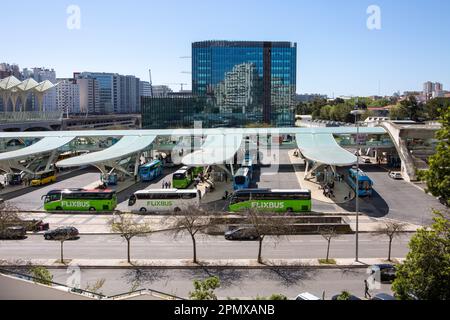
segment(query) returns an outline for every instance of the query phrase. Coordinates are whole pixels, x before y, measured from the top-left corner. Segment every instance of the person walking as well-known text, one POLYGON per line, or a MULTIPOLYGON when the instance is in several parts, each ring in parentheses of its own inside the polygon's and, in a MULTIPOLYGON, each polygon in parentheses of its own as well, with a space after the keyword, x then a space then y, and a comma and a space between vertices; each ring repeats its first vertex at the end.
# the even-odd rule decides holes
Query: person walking
POLYGON ((171 189, 172 185, 170 181, 168 183, 168 189, 171 189))
POLYGON ((365 292, 364 294, 366 299, 371 299, 372 296, 371 295, 369 291, 370 290, 369 285, 367 280, 364 280, 364 285, 365 287, 364 292, 365 292))
POLYGON ((162 184, 162 189, 165 189, 165 181, 163 181, 162 184))

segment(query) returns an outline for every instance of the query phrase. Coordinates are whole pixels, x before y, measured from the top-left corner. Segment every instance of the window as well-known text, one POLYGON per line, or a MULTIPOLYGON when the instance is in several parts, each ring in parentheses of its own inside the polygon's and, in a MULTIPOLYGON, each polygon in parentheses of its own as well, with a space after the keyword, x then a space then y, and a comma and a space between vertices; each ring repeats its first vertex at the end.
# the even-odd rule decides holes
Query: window
POLYGON ((242 176, 239 176, 235 177, 235 183, 238 185, 242 185, 246 183, 246 177, 242 176))
POLYGON ((175 173, 173 176, 174 179, 177 180, 182 180, 186 179, 186 173, 175 173))
POLYGON ((181 199, 187 200, 196 198, 197 197, 197 193, 186 193, 182 194, 179 195, 181 195, 181 199))

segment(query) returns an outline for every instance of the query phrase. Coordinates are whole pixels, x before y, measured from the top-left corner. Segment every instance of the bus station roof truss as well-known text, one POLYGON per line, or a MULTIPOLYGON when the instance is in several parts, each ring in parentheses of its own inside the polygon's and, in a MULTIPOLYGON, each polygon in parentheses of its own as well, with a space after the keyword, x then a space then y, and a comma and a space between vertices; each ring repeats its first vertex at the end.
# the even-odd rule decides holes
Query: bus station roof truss
POLYGON ((341 147, 336 141, 333 134, 297 134, 296 137, 298 147, 305 158, 320 164, 324 164, 334 166, 346 166, 355 164, 357 160, 356 156, 341 147))
POLYGON ((71 142, 76 137, 45 137, 32 145, 18 150, 8 152, 0 153, 0 161, 7 161, 24 159, 35 155, 44 154, 56 150, 65 145, 71 142))
POLYGON ((243 138, 243 134, 215 134, 211 135, 208 135, 201 148, 201 149, 185 156, 182 160, 182 163, 189 166, 197 166, 218 165, 223 164, 233 159, 235 155, 241 146, 243 138))
POLYGON ((64 168, 71 167, 76 167, 90 165, 96 165, 103 164, 122 159, 126 157, 137 153, 149 147, 155 140, 156 136, 125 136, 112 146, 108 148, 98 152, 91 153, 57 162, 55 166, 64 168))

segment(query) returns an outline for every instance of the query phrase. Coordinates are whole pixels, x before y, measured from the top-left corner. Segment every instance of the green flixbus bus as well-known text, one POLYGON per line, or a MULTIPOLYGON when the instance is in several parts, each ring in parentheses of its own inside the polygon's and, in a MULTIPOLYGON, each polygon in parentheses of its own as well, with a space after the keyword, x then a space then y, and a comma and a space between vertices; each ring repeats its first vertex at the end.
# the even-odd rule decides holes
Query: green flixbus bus
POLYGON ((245 189, 236 191, 232 196, 229 207, 229 212, 238 212, 253 209, 258 211, 275 212, 310 212, 312 208, 311 194, 311 190, 288 190, 266 189, 245 189))
POLYGON ((81 212, 86 211, 97 212, 107 212, 114 211, 117 206, 117 199, 116 192, 112 190, 103 190, 67 189, 62 190, 56 190, 50 191, 47 195, 43 196, 44 200, 44 209, 47 211, 77 211, 81 212))
POLYGON ((190 167, 187 166, 183 167, 174 173, 172 179, 172 187, 176 189, 187 189, 198 175, 202 172, 203 172, 203 167, 190 167))

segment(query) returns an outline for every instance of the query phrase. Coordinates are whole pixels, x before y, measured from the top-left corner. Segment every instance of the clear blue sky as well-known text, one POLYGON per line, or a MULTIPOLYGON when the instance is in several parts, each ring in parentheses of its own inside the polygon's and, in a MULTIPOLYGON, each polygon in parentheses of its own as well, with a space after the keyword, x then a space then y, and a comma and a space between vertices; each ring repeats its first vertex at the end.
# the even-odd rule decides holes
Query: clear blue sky
POLYGON ((436 0, 230 0, 223 1, 209 0, 140 0, 96 1, 78 0, 25 0, 20 2, 8 1, 1 5, 3 33, 0 42, 0 62, 18 63, 22 67, 46 66, 56 69, 58 77, 69 77, 73 71, 99 71, 132 74, 148 80, 148 68, 153 69, 153 84, 186 82, 190 84, 190 75, 180 73, 190 70, 190 61, 179 57, 191 55, 190 46, 193 41, 214 39, 235 40, 275 40, 294 41, 298 43, 298 81, 297 92, 322 93, 340 95, 376 95, 381 82, 381 94, 391 94, 395 91, 420 89, 426 80, 443 82, 445 89, 450 89, 450 1, 436 0), (375 4, 381 7, 382 30, 371 31, 366 28, 367 6, 375 4), (70 30, 66 27, 67 7, 73 3, 81 8, 81 30, 70 30))

